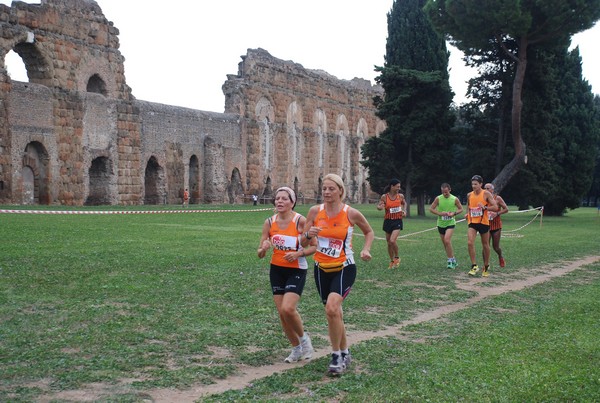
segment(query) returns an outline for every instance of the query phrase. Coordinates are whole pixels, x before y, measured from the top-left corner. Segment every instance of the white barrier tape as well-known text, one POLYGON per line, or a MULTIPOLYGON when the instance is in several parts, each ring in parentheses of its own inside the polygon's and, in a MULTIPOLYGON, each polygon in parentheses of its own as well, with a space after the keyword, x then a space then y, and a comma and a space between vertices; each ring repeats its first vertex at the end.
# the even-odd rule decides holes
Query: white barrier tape
MULTIPOLYGON (((536 219, 538 215, 543 214, 544 206, 526 210, 509 211, 508 213, 522 213, 534 211, 539 211, 529 222, 518 228, 513 230, 508 231, 503 229, 503 232, 515 232, 520 230, 530 224, 536 219)), ((431 231, 436 230, 438 226, 430 228, 424 230, 406 234, 398 237, 398 239, 420 234, 431 231)), ((456 220, 456 224, 466 221, 466 219, 456 220)), ((381 240, 385 240, 385 238, 375 237, 375 239, 381 240)), ((362 235, 361 233, 356 235, 362 235)))
POLYGON ((4 213, 7 214, 38 214, 61 215, 101 215, 124 214, 162 214, 185 213, 216 213, 239 212, 257 212, 272 211, 272 208, 266 208, 264 209, 235 209, 227 210, 223 209, 215 210, 190 210, 186 209, 182 210, 152 210, 144 211, 140 210, 124 211, 84 211, 86 210, 72 211, 67 210, 63 211, 51 210, 14 210, 0 209, 0 214, 4 213))

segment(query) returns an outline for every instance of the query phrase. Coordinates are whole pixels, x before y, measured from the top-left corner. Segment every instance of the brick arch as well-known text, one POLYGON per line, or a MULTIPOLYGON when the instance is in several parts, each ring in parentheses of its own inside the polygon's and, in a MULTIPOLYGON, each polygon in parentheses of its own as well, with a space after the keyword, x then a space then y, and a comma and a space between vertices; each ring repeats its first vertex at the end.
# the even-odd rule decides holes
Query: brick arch
POLYGON ((84 205, 111 205, 110 189, 111 179, 113 176, 113 167, 110 158, 104 156, 100 156, 92 160, 89 170, 89 186, 88 195, 85 201, 84 205))
POLYGON ((158 160, 155 156, 151 156, 147 162, 145 170, 144 181, 144 190, 145 194, 144 199, 144 204, 149 205, 155 205, 167 202, 166 201, 166 194, 165 171, 163 167, 159 164, 158 160))
POLYGON ((317 165, 319 169, 323 169, 324 163, 324 157, 326 145, 327 133, 327 117, 323 109, 317 108, 314 113, 313 118, 313 125, 316 139, 316 143, 313 147, 317 150, 317 154, 318 160, 317 165))
POLYGON ((333 137, 334 140, 333 144, 338 153, 331 153, 336 159, 331 164, 332 170, 329 172, 334 172, 340 175, 346 184, 351 175, 350 169, 351 167, 350 138, 350 132, 347 117, 342 113, 337 116, 335 133, 333 137))
POLYGON ((275 159, 275 148, 274 144, 275 134, 275 111, 274 104, 270 99, 265 96, 261 96, 257 102, 255 108, 255 117, 258 128, 258 146, 261 165, 263 171, 267 176, 276 164, 275 159))
POLYGON ((14 52, 18 54, 23 61, 30 82, 48 86, 52 86, 52 79, 54 75, 53 63, 51 61, 49 57, 46 57, 42 49, 34 43, 27 42, 27 40, 16 43, 13 47, 14 52))
POLYGON ((190 204, 196 204, 200 203, 201 197, 200 185, 201 181, 201 176, 199 158, 195 154, 190 157, 189 164, 189 171, 188 186, 190 194, 190 204))
POLYGON ((349 197, 351 201, 365 203, 369 196, 365 194, 365 187, 363 186, 367 179, 366 169, 364 168, 360 162, 362 159, 361 150, 368 135, 368 125, 366 119, 361 117, 358 122, 355 133, 351 140, 350 148, 351 168, 351 179, 349 183, 349 197))
POLYGON ((86 87, 87 92, 97 93, 107 97, 108 94, 107 87, 105 81, 101 78, 99 74, 93 74, 88 80, 86 87))
POLYGON ((22 166, 21 187, 23 191, 21 202, 27 204, 50 204, 51 198, 49 191, 49 156, 47 151, 43 144, 36 141, 28 143, 25 148, 22 161, 22 166))
POLYGON ((287 141, 288 145, 287 149, 288 153, 288 159, 289 163, 286 165, 296 171, 301 165, 302 151, 304 147, 303 124, 303 111, 296 101, 292 101, 288 106, 286 119, 287 127, 287 141))
POLYGON ((232 170, 231 178, 229 184, 227 188, 227 192, 230 204, 233 204, 240 201, 243 201, 244 191, 241 175, 239 170, 237 167, 232 170))

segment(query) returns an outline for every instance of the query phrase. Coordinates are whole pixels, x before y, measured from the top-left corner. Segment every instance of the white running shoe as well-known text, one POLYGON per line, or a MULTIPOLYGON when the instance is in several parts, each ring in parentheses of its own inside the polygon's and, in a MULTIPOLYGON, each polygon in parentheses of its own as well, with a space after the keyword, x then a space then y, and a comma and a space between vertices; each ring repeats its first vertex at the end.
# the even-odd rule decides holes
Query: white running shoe
POLYGON ((300 343, 302 351, 301 359, 311 359, 314 351, 311 340, 308 334, 306 334, 306 339, 300 343))
POLYGON ((286 363, 299 362, 302 358, 303 354, 301 345, 299 345, 295 347, 294 346, 290 354, 285 360, 286 363))

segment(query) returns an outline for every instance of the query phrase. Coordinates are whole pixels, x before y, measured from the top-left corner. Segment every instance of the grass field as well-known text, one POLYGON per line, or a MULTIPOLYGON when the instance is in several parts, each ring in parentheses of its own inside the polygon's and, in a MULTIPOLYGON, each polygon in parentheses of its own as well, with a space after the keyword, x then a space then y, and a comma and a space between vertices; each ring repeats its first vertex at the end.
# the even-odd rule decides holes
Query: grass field
MULTIPOLYGON (((241 366, 258 368, 284 360, 288 350, 271 297, 268 276, 268 259, 260 260, 255 256, 262 223, 271 211, 239 211, 178 214, 123 214, 92 215, 0 214, 0 401, 76 401, 68 396, 91 396, 94 401, 136 402, 151 399, 155 390, 181 390, 215 382, 237 373, 241 366)), ((327 361, 325 356, 254 382, 252 386, 201 399, 205 401, 282 400, 315 401, 600 401, 600 261, 569 274, 526 289, 495 296, 438 319, 402 328, 400 337, 376 337, 351 347, 356 365, 339 379, 324 378, 327 361)), ((540 217, 513 233, 532 219, 536 212, 503 215, 506 237, 501 240, 508 267, 499 270, 493 251, 491 276, 483 281, 469 279, 465 223, 458 224, 453 241, 459 266, 454 272, 445 268, 445 256, 437 231, 425 231, 436 226, 433 216, 408 218, 399 244, 402 263, 398 270, 389 270, 385 241, 374 241, 371 262, 358 262, 359 277, 343 308, 349 333, 383 331, 439 306, 469 301, 477 292, 460 286, 475 280, 481 289, 503 286, 512 281, 542 274, 550 268, 585 256, 600 255, 600 219, 595 208, 580 208, 562 217, 540 217)), ((299 308, 317 351, 328 351, 326 320, 310 274, 299 308)), ((371 206, 358 206, 381 238, 382 213, 371 206)), ((198 206, 206 210, 238 208, 248 210, 253 206, 212 206, 198 206)), ((363 238, 356 236, 354 250, 360 250, 363 238)), ((298 206, 298 212, 306 214, 309 206, 298 206)))

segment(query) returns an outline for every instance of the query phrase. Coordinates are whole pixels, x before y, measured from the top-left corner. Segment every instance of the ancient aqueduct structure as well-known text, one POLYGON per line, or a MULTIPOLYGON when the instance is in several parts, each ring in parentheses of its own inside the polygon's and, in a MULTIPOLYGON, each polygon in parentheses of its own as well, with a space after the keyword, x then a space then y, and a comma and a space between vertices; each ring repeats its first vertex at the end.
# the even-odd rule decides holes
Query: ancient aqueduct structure
POLYGON ((136 100, 125 80, 124 58, 119 51, 118 29, 106 18, 94 0, 42 0, 41 4, 14 2, 11 7, 0 4, 0 204, 125 205, 179 203, 184 187, 190 189, 192 203, 239 203, 244 195, 256 194, 267 197, 280 185, 293 186, 309 203, 319 199, 322 177, 331 171, 341 175, 347 184, 349 201, 364 202, 371 194, 364 169, 360 164, 360 148, 366 139, 382 132, 386 124, 376 117, 371 99, 383 91, 364 79, 341 80, 322 71, 309 70, 294 62, 280 60, 261 49, 250 49, 239 64, 237 74, 229 74, 223 86, 225 98, 224 113, 202 111, 136 100), (28 83, 11 81, 3 59, 13 49, 23 60, 29 79, 28 83))

